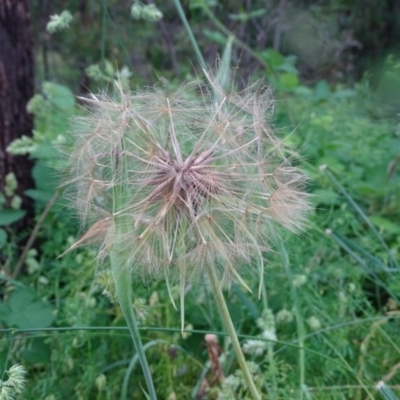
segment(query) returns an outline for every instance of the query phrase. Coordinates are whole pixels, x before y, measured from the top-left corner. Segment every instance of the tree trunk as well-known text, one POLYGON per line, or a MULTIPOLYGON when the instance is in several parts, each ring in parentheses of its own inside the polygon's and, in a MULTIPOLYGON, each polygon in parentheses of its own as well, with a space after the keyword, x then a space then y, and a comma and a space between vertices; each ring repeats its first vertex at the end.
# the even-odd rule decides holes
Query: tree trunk
POLYGON ((32 36, 29 29, 30 19, 28 0, 0 0, 0 191, 4 194, 4 177, 11 172, 15 173, 18 183, 18 188, 16 192, 22 199, 22 208, 28 211, 28 218, 33 210, 31 201, 23 195, 23 191, 34 186, 31 176, 32 163, 27 157, 10 155, 6 151, 7 146, 14 140, 24 135, 31 136, 33 127, 33 119, 26 109, 27 103, 32 97, 34 93, 34 79, 33 46, 32 36))

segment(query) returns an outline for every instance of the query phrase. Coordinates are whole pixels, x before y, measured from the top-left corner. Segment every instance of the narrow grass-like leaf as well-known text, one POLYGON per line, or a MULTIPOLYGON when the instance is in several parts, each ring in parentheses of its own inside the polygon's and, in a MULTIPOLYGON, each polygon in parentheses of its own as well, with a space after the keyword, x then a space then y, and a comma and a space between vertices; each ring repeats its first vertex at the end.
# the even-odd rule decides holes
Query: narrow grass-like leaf
POLYGON ((366 223, 380 243, 385 251, 386 251, 390 259, 394 266, 399 267, 390 250, 386 243, 373 224, 365 213, 357 203, 350 195, 343 186, 336 178, 332 172, 330 171, 328 166, 325 165, 320 168, 337 188, 341 192, 348 202, 354 209, 358 214, 362 220, 366 223))
MULTIPOLYGON (((126 400, 127 398, 129 379, 136 365, 139 360, 139 358, 138 354, 135 354, 132 358, 126 371, 124 377, 123 383, 121 389, 121 394, 120 399, 122 400, 126 400)), ((154 340, 147 343, 143 346, 143 350, 145 351, 150 348, 156 345, 161 344, 167 344, 169 343, 163 340, 154 340)))
POLYGON ((216 75, 216 79, 220 86, 222 88, 226 90, 230 87, 231 83, 231 67, 232 47, 234 39, 234 36, 229 36, 228 40, 226 45, 221 59, 219 65, 216 75))
POLYGON ((385 400, 399 400, 399 399, 385 382, 381 381, 376 385, 376 388, 385 400))
POLYGON ((345 250, 352 258, 358 262, 369 275, 373 278, 372 281, 376 284, 383 288, 390 296, 400 304, 400 299, 387 285, 378 275, 357 253, 352 250, 346 242, 343 237, 330 230, 329 229, 329 234, 343 250, 345 250))
POLYGON ((293 283, 293 277, 290 266, 290 262, 288 254, 284 245, 283 241, 280 241, 280 251, 282 258, 283 263, 289 283, 290 287, 294 310, 295 311, 299 349, 299 399, 302 400, 303 398, 303 388, 305 384, 305 357, 304 340, 306 333, 304 323, 304 321, 300 307, 300 304, 296 289, 293 283))

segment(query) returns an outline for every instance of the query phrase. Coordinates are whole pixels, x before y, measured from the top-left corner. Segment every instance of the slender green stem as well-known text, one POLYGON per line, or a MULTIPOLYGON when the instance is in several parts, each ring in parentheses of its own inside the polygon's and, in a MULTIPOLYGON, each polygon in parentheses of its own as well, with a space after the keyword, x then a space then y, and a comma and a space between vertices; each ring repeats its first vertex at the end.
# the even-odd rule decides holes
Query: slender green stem
POLYGON ((198 45, 191 28, 188 22, 180 1, 181 0, 173 0, 173 2, 176 8, 180 18, 185 27, 197 58, 200 64, 203 69, 207 69, 205 61, 202 55, 198 45))
POLYGON ((106 29, 107 9, 107 0, 103 0, 102 3, 103 8, 102 19, 102 24, 101 43, 101 59, 102 67, 104 67, 105 55, 106 34, 106 29))
POLYGON ((294 304, 294 309, 296 320, 298 340, 299 350, 299 400, 303 400, 303 389, 305 385, 305 350, 304 345, 306 333, 303 318, 301 313, 299 300, 295 286, 293 284, 293 278, 292 273, 290 267, 290 262, 288 254, 284 245, 282 241, 280 243, 283 262, 289 282, 291 291, 292 300, 294 304))
MULTIPOLYGON (((276 398, 278 391, 277 381, 276 376, 276 366, 274 356, 274 343, 272 342, 268 342, 267 345, 269 367, 271 375, 272 392, 270 393, 271 397, 271 400, 273 400, 276 398)), ((268 310, 268 298, 266 288, 264 283, 261 288, 261 294, 263 305, 264 310, 268 310)))
MULTIPOLYGON (((121 395, 120 398, 121 400, 125 400, 127 399, 129 379, 139 359, 139 358, 138 354, 135 354, 131 360, 125 374, 121 391, 121 395)), ((168 342, 161 340, 156 340, 149 342, 143 346, 144 351, 151 347, 160 344, 168 344, 168 342)))
POLYGON ((47 204, 44 210, 36 223, 34 228, 31 233, 27 242, 19 258, 11 275, 12 278, 16 278, 18 275, 26 259, 27 254, 29 250, 32 246, 38 234, 41 227, 51 208, 55 203, 59 197, 61 193, 61 189, 58 189, 54 194, 47 204))
POLYGON ((217 275, 212 265, 208 265, 207 270, 210 280, 213 291, 215 293, 218 306, 227 331, 230 337, 238 362, 243 373, 244 377, 252 396, 254 400, 261 400, 261 397, 255 385, 248 367, 243 353, 231 318, 219 283, 217 275))
POLYGON ((124 252, 113 249, 109 254, 113 276, 115 281, 116 293, 118 300, 130 332, 143 372, 147 386, 149 397, 153 400, 157 399, 149 366, 146 358, 145 353, 132 304, 131 285, 131 273, 125 262, 124 252))
POLYGON ((246 43, 241 40, 232 32, 227 28, 225 26, 212 12, 207 4, 204 4, 203 10, 205 11, 207 15, 217 28, 222 32, 228 37, 232 36, 235 43, 242 48, 258 61, 262 66, 266 68, 267 73, 270 73, 271 71, 269 64, 260 56, 260 54, 253 50, 246 43))
POLYGON ((389 386, 387 386, 385 382, 381 381, 376 385, 376 387, 382 396, 385 400, 399 400, 389 386))
MULTIPOLYGON (((132 303, 131 271, 129 267, 129 262, 126 255, 126 248, 122 245, 124 236, 130 229, 126 222, 126 218, 121 211, 125 209, 130 194, 129 189, 126 185, 116 184, 113 187, 113 209, 115 229, 115 234, 113 244, 109 252, 110 263, 116 291, 116 295, 131 335, 136 352, 140 362, 145 379, 149 396, 151 400, 157 400, 156 394, 151 374, 150 368, 147 361, 132 303)), ((113 176, 116 181, 127 182, 127 174, 126 159, 120 156, 123 152, 125 145, 124 140, 121 140, 120 147, 113 152, 115 159, 113 163, 113 176)))

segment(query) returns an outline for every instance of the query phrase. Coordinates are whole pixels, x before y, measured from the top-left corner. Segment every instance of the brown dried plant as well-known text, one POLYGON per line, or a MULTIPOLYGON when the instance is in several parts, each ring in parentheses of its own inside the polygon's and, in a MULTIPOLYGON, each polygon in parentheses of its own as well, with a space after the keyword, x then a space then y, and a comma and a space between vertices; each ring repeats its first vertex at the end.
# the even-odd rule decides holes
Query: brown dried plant
POLYGON ((223 90, 214 77, 207 74, 207 81, 196 80, 170 92, 162 86, 131 93, 125 91, 117 84, 118 99, 104 95, 94 96, 85 100, 88 105, 85 115, 75 123, 75 143, 70 155, 70 198, 88 231, 73 247, 92 242, 99 243, 99 258, 105 258, 116 239, 127 255, 126 267, 145 277, 165 277, 169 287, 170 277, 178 277, 183 297, 185 284, 194 277, 201 276, 206 265, 214 268, 223 282, 228 284, 235 280, 247 287, 241 276, 241 266, 247 265, 255 269, 260 276, 260 289, 263 281, 263 252, 270 250, 271 239, 276 237, 275 221, 293 231, 301 229, 309 208, 307 194, 303 191, 306 175, 290 163, 294 153, 271 130, 270 119, 274 105, 270 90, 260 82, 250 85, 241 92, 223 90))

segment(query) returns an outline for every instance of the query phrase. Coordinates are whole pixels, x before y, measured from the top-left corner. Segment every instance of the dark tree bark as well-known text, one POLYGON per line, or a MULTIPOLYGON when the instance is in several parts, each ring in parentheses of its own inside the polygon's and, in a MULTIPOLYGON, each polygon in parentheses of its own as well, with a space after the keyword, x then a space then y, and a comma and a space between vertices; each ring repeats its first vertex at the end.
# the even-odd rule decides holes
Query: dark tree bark
POLYGON ((24 135, 31 136, 33 127, 33 119, 26 109, 27 103, 34 94, 34 78, 33 45, 32 36, 29 28, 30 18, 28 0, 0 0, 0 189, 4 194, 4 178, 8 173, 13 172, 17 178, 18 184, 17 194, 23 199, 22 207, 28 211, 28 218, 32 213, 32 203, 23 195, 23 191, 34 186, 31 176, 32 163, 27 157, 10 155, 6 151, 7 146, 14 140, 24 135))

